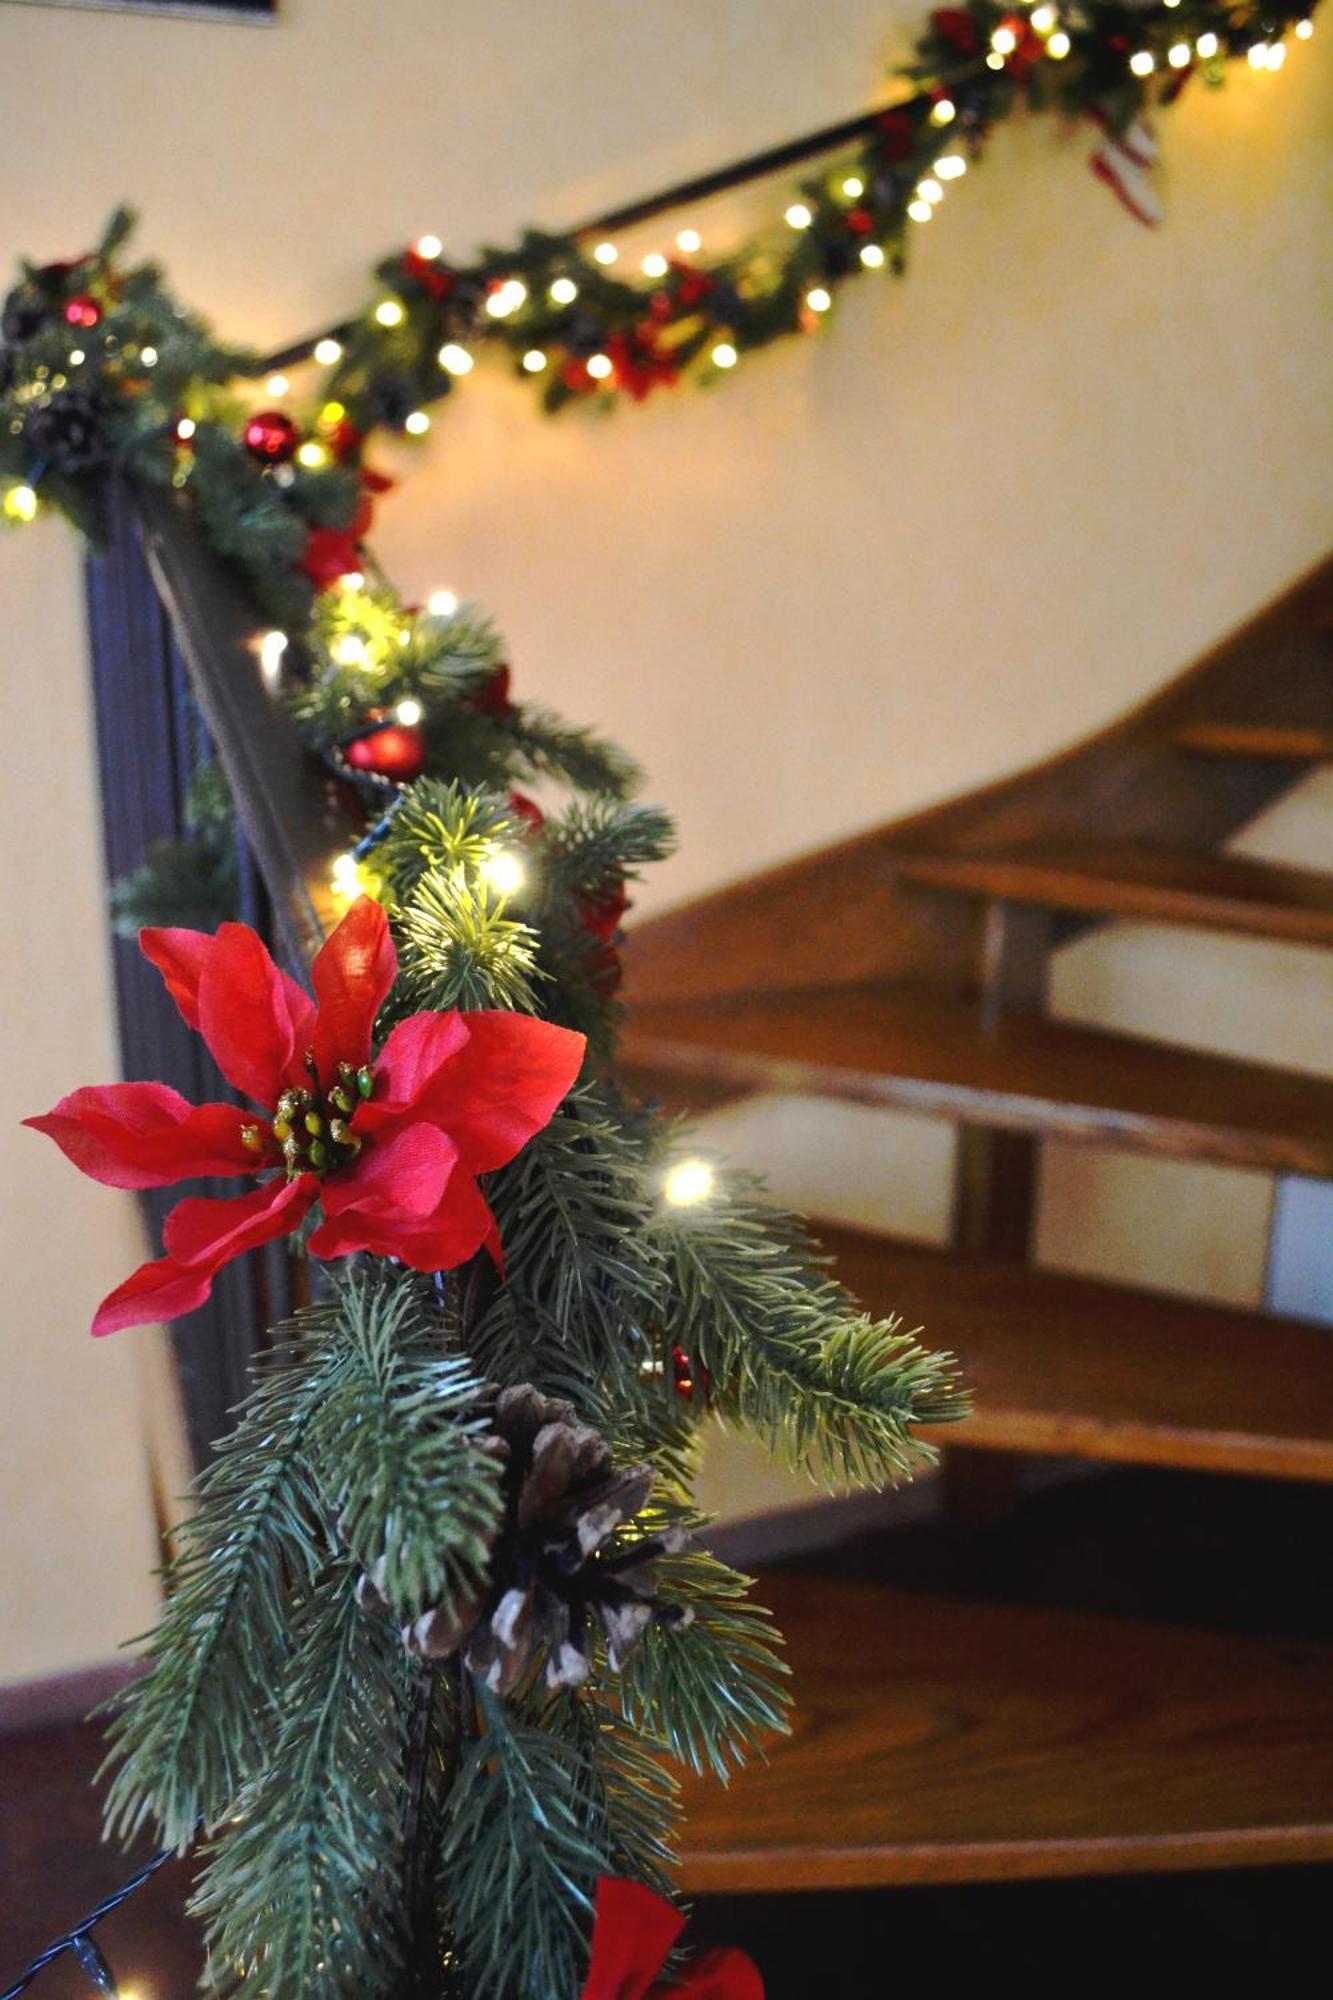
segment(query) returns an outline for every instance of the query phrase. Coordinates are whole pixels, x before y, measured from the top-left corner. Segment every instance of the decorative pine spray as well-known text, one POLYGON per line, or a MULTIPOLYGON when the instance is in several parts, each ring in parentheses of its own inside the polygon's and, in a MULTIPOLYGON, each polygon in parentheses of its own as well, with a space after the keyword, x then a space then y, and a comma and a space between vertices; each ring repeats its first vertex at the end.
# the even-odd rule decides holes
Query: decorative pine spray
POLYGON ((778 1639, 742 1577, 704 1548, 690 1492, 700 1421, 711 1411, 826 1483, 897 1481, 928 1453, 915 1430, 961 1410, 951 1367, 889 1323, 868 1321, 753 1185, 690 1156, 683 1131, 630 1101, 614 1078, 615 1003, 606 973, 629 876, 671 839, 663 814, 603 797, 547 815, 502 793, 428 777, 400 794, 363 866, 366 884, 316 958, 311 999, 244 926, 144 931, 141 944, 233 1088, 233 1100, 195 1107, 153 1083, 78 1090, 34 1123, 84 1171, 116 1187, 161 1186, 199 1171, 235 1174, 247 1191, 226 1200, 184 1199, 166 1221, 164 1250, 98 1308, 100 1331, 191 1308, 228 1256, 298 1227, 320 1278, 314 1304, 281 1330, 186 1522, 145 1667, 111 1723, 110 1827, 202 1849, 196 1899, 218 1988, 248 2000, 415 1994, 473 2000, 616 2000, 671 1991, 756 2000, 757 1972, 735 1952, 667 1965, 681 1920, 669 1907, 678 1766, 723 1778, 784 1721, 787 1696, 778 1639))

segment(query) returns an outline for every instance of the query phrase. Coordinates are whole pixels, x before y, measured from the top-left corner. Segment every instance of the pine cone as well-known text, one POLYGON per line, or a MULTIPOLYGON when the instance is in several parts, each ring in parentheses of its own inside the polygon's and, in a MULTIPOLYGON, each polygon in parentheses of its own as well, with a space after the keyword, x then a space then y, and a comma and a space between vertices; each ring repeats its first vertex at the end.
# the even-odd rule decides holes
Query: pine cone
POLYGON ((612 1554, 604 1547, 619 1526, 639 1512, 649 1497, 654 1474, 648 1465, 616 1471, 609 1447, 597 1432, 579 1422, 573 1406, 525 1386, 501 1391, 494 1407, 494 1431, 506 1450, 506 1515, 495 1549, 489 1589, 474 1602, 430 1609, 404 1631, 409 1653, 439 1660, 464 1650, 468 1667, 496 1692, 507 1693, 520 1682, 540 1649, 545 1649, 545 1679, 550 1688, 579 1686, 590 1673, 590 1615, 595 1613, 607 1637, 610 1667, 619 1672, 648 1625, 656 1620, 684 1621, 685 1607, 664 1607, 654 1602, 654 1560, 684 1544, 682 1530, 645 1538, 612 1554))
POLYGON ((95 395, 79 389, 59 390, 29 412, 24 424, 24 436, 33 455, 72 475, 90 471, 104 462, 109 452, 103 429, 103 407, 95 395))

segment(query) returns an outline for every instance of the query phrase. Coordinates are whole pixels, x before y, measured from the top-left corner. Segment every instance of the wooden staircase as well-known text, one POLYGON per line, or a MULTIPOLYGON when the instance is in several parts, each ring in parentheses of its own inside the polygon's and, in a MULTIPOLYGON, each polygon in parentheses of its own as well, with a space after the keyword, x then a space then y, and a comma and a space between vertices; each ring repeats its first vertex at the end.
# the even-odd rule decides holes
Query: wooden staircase
MULTIPOLYGON (((960 1357, 975 1391, 976 1414, 944 1438, 951 1453, 1036 1454, 1333 1484, 1333 1330, 1040 1269, 1032 1259, 1040 1145, 1047 1138, 1285 1175, 1333 1179, 1333 1079, 1057 1019, 1049 1007, 1051 956, 1090 926, 1115 921, 1183 926, 1325 950, 1333 946, 1333 876, 1239 856, 1225 844, 1310 767, 1333 759, 1333 558, 1143 708, 1065 755, 1012 779, 738 885, 641 927, 632 940, 626 1061, 640 1088, 697 1111, 756 1093, 793 1093, 902 1109, 950 1121, 957 1131, 951 1250, 830 1224, 823 1233, 842 1276, 875 1312, 898 1311, 960 1357)), ((766 1580, 792 1649, 803 1704, 794 1740, 723 1798, 703 1787, 691 1794, 686 1882, 699 1889, 799 1888, 1333 1859, 1333 1648, 1233 1638, 1215 1632, 780 1576, 766 1580)))

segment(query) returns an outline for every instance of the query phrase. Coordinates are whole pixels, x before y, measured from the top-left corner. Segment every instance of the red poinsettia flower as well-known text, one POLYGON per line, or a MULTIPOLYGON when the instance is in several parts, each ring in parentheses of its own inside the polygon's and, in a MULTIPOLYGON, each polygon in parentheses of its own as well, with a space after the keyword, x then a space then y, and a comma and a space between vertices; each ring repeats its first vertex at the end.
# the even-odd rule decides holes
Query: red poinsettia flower
POLYGON ((650 321, 644 321, 627 330, 615 332, 606 343, 606 352, 612 361, 614 382, 636 401, 643 401, 655 386, 672 386, 679 380, 679 368, 670 353, 656 345, 656 330, 650 321))
POLYGON ((684 1925, 684 1917, 668 1902, 640 1883, 605 1876, 598 1884, 590 1969, 579 2000, 710 2000, 764 2000, 763 1979, 748 1956, 734 1949, 711 1950, 701 1955, 687 1969, 681 1981, 664 1982, 657 1979, 684 1925))
POLYGON ((960 56, 969 57, 979 53, 981 44, 979 27, 971 14, 964 9, 946 8, 934 11, 930 17, 930 29, 935 36, 960 56))
POLYGON ((263 1113, 220 1102, 195 1107, 164 1084, 130 1083, 76 1090, 47 1114, 24 1122, 50 1136, 81 1171, 113 1187, 145 1190, 196 1175, 261 1174, 258 1186, 235 1198, 182 1200, 165 1220, 165 1257, 142 1266, 98 1307, 93 1333, 179 1316, 204 1303, 218 1268, 243 1252, 296 1229, 318 1201, 323 1211, 308 1248, 324 1259, 366 1250, 429 1272, 453 1268, 485 1246, 500 1264, 498 1229, 475 1178, 506 1163, 548 1122, 577 1077, 585 1048, 581 1034, 508 1012, 421 1012, 397 1024, 373 1055, 372 1026, 396 976, 396 957, 383 908, 363 896, 331 933, 312 965, 313 1000, 277 967, 256 932, 231 922, 212 935, 184 929, 142 930, 140 948, 160 972, 186 1023, 200 1032, 225 1078, 263 1113))

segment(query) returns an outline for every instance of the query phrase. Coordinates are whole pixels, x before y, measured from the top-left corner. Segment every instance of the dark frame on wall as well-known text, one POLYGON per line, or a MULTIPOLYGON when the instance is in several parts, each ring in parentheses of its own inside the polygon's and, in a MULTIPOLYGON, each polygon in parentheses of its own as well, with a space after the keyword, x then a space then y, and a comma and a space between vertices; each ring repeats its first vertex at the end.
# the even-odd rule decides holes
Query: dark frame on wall
POLYGON ((8 0, 8 4, 117 11, 172 17, 270 25, 276 16, 278 0, 8 0))

